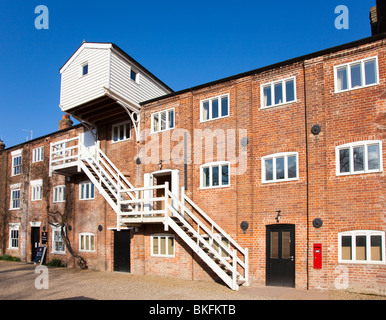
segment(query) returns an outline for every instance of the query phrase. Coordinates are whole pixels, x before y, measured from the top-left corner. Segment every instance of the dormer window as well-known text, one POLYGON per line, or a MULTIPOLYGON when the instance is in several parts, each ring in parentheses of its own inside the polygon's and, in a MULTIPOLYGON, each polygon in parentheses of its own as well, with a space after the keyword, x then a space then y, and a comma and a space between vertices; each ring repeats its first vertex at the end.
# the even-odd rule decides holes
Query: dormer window
POLYGON ((82 63, 82 70, 81 68, 82 76, 84 76, 88 74, 88 63, 84 63, 83 65, 82 63))
POLYGON ((137 82, 137 76, 138 76, 137 72, 135 72, 132 68, 130 72, 130 77, 133 81, 137 82))

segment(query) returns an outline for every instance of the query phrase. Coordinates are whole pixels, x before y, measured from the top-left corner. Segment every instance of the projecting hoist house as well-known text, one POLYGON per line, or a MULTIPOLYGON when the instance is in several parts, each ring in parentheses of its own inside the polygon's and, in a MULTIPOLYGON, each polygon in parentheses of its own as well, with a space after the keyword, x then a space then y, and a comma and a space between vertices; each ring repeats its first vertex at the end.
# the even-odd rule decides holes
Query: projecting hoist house
POLYGON ((61 76, 60 108, 65 114, 59 125, 59 131, 1 151, 0 185, 2 218, 1 229, 3 251, 27 261, 33 261, 37 246, 44 245, 47 249, 47 261, 57 257, 69 266, 76 265, 64 243, 60 229, 47 222, 47 212, 69 212, 66 231, 74 250, 86 259, 90 268, 199 280, 219 281, 237 291, 241 285, 269 285, 316 289, 342 288, 367 292, 385 293, 385 195, 384 152, 386 111, 385 98, 385 33, 374 31, 374 36, 184 90, 175 92, 114 44, 84 42, 60 70, 61 76), (73 127, 70 116, 81 123, 73 127))

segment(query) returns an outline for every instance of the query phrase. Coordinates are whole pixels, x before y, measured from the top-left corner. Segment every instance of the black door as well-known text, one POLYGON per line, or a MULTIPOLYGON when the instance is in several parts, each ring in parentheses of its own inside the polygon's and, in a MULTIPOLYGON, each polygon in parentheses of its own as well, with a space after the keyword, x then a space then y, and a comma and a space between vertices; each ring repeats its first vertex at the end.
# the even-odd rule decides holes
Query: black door
POLYGON ((287 224, 279 224, 267 226, 266 243, 266 285, 273 286, 295 287, 295 226, 287 224))
POLYGON ((114 231, 114 271, 130 272, 130 230, 122 230, 120 231, 114 231))
POLYGON ((31 227, 31 259, 33 262, 36 256, 37 248, 39 247, 40 237, 40 227, 31 227))

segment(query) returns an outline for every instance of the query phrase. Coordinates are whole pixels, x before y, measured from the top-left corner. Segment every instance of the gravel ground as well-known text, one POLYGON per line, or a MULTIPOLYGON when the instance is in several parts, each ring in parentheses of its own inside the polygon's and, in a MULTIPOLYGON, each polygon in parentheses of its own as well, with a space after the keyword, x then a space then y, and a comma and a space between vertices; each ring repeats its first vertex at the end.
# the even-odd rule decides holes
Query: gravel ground
POLYGON ((221 284, 205 281, 192 281, 168 278, 167 277, 134 275, 126 273, 93 271, 88 269, 84 271, 67 268, 48 268, 48 289, 36 289, 35 280, 42 276, 35 272, 35 265, 22 262, 14 262, 0 261, 0 300, 56 300, 61 299, 84 300, 90 299, 105 300, 283 300, 287 299, 306 300, 386 300, 385 296, 354 294, 342 291, 308 291, 286 288, 262 287, 241 287, 239 291, 235 292, 221 284))

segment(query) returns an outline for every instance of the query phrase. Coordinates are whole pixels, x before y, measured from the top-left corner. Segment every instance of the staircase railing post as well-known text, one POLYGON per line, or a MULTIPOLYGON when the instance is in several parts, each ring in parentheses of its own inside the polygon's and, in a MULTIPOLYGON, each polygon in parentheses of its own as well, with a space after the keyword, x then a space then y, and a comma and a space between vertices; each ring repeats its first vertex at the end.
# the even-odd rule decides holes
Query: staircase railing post
POLYGON ((245 254, 244 263, 245 267, 244 270, 245 286, 249 286, 249 253, 248 248, 245 248, 245 254))
POLYGON ((237 287, 237 251, 235 250, 233 250, 232 259, 232 284, 233 290, 238 290, 236 289, 237 287))

